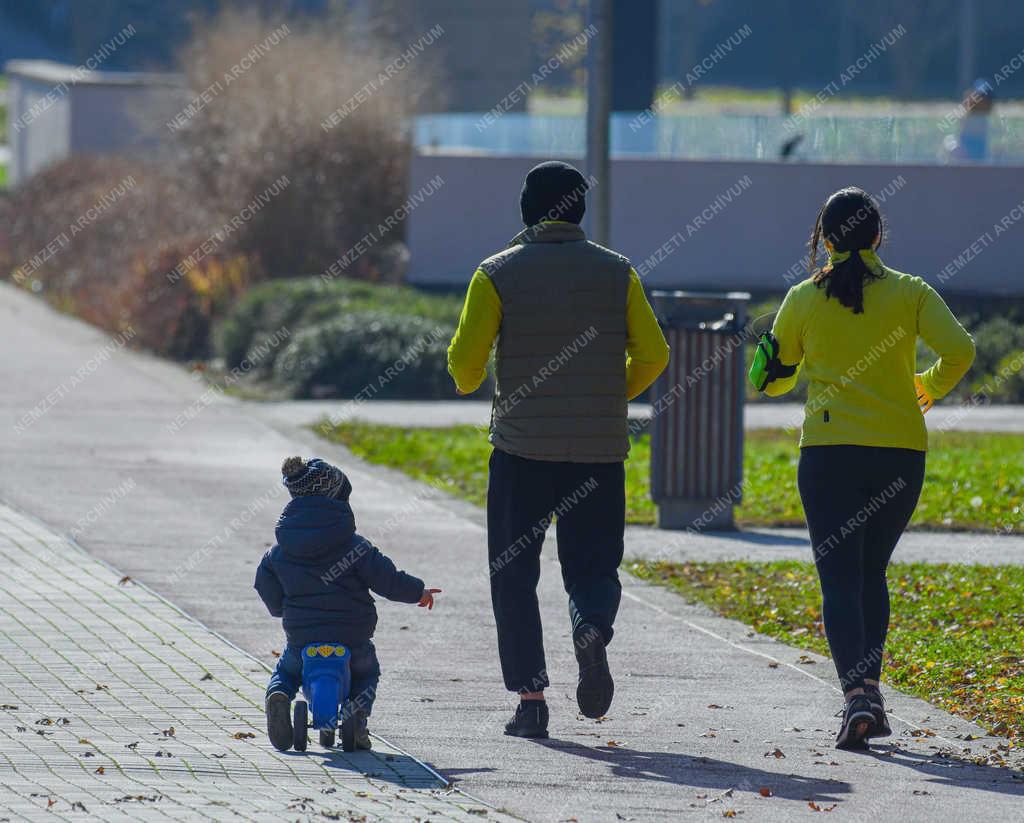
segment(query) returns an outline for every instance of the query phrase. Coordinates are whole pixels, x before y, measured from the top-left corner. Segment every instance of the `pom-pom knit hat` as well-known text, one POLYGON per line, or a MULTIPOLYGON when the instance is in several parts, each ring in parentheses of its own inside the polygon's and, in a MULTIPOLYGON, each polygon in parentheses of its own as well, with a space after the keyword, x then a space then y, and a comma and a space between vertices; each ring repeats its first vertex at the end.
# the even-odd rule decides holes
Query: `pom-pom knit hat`
POLYGON ((307 461, 300 457, 288 457, 282 465, 283 485, 287 488, 292 497, 319 495, 347 501, 351 491, 351 485, 346 475, 337 467, 318 458, 312 458, 307 461))

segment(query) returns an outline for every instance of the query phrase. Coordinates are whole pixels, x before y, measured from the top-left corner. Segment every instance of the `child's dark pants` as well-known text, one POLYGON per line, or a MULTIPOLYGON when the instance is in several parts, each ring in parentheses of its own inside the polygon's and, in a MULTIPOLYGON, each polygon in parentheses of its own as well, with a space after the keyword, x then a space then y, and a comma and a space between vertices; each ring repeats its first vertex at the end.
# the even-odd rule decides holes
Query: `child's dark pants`
POLYGON ((803 447, 799 461, 798 484, 809 529, 823 597, 823 621, 832 656, 844 691, 863 686, 865 679, 879 680, 890 613, 886 569, 894 548, 912 516, 922 488, 926 453, 906 449, 845 445, 803 447))
POLYGON ((556 533, 564 587, 569 596, 569 611, 573 630, 583 623, 595 625, 609 643, 622 592, 617 573, 624 549, 625 498, 624 463, 577 463, 530 460, 495 449, 490 458, 487 506, 488 542, 492 601, 497 627, 499 653, 505 685, 511 692, 538 691, 548 687, 540 612, 536 589, 539 581, 544 534, 554 514, 557 518, 556 533))
MULTIPOLYGON (((376 696, 380 672, 379 664, 372 641, 368 641, 365 645, 358 647, 348 647, 351 654, 350 667, 351 677, 350 700, 369 717, 376 696)), ((302 678, 302 647, 298 646, 286 645, 271 676, 266 692, 267 696, 275 692, 283 692, 292 700, 301 686, 302 678)))

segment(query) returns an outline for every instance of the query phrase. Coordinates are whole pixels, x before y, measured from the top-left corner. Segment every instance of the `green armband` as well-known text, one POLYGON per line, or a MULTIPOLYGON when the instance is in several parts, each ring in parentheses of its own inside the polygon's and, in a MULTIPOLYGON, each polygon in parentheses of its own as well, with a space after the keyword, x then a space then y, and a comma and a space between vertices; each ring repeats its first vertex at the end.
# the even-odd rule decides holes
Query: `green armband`
POLYGON ((769 383, 775 380, 792 376, 796 370, 796 365, 788 366, 782 364, 778 356, 779 348, 779 342, 771 332, 761 334, 748 376, 751 383, 757 391, 763 392, 769 383))

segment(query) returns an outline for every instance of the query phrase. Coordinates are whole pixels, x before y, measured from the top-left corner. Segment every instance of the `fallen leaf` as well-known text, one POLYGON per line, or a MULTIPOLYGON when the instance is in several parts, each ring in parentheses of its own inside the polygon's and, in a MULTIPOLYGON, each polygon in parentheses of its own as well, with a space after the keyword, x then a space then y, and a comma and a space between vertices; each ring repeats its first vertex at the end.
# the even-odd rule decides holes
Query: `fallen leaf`
POLYGON ((213 679, 213 675, 208 672, 207 671, 200 679, 200 681, 208 681, 213 679))
POLYGON ((242 740, 255 738, 256 734, 249 732, 237 732, 232 735, 232 739, 242 740))
POLYGON ((126 749, 133 750, 133 751, 138 747, 139 743, 139 741, 135 741, 124 746, 126 749))
POLYGON ((614 740, 608 740, 606 744, 609 747, 620 747, 620 743, 614 740))
POLYGON ((767 664, 769 668, 775 669, 779 667, 779 663, 776 661, 771 661, 767 664))
POLYGON ((766 757, 773 756, 777 759, 785 758, 787 756, 779 748, 775 748, 773 751, 767 752, 762 756, 766 757))
POLYGON ((722 816, 725 818, 735 818, 737 815, 737 811, 730 809, 722 811, 722 816))
POLYGON ((763 797, 772 797, 773 793, 771 789, 767 787, 761 787, 759 790, 759 794, 763 797))
POLYGON ((103 775, 105 772, 105 766, 101 766, 96 769, 94 773, 96 774, 103 775))
POLYGON ((133 580, 130 575, 125 575, 118 581, 118 585, 125 585, 133 580))

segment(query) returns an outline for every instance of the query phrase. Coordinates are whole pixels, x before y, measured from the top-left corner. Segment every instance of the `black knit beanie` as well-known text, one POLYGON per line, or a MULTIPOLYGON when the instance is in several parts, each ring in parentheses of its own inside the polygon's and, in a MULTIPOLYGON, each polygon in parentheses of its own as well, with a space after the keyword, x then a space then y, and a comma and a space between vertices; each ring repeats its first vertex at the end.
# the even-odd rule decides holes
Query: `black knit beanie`
POLYGON ((546 161, 532 168, 525 179, 521 195, 521 212, 524 225, 531 226, 545 220, 558 220, 580 224, 585 212, 585 194, 589 187, 583 175, 572 165, 559 161, 546 161))
POLYGON ((338 468, 318 458, 313 458, 307 461, 299 457, 288 457, 282 465, 283 483, 293 498, 303 496, 324 496, 347 502, 351 492, 351 484, 346 475, 338 468))

